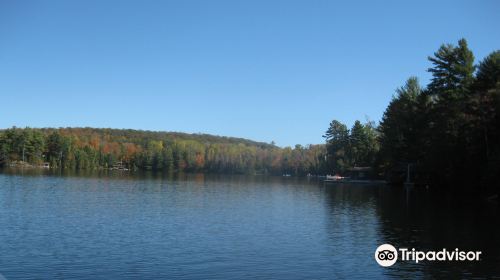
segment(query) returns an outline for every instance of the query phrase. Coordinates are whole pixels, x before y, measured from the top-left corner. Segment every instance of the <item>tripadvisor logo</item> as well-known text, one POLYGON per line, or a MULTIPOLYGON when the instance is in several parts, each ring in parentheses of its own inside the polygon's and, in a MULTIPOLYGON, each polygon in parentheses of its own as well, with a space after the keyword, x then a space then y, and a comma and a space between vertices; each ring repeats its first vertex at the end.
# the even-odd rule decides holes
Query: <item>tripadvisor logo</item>
POLYGON ((480 259, 481 251, 462 251, 457 248, 451 251, 444 249, 437 251, 418 251, 414 249, 401 248, 398 250, 393 246, 389 244, 383 244, 378 247, 375 252, 375 259, 380 266, 387 267, 394 265, 398 259, 398 254, 401 261, 413 261, 418 264, 421 261, 479 261, 480 259))
POLYGON ((383 266, 384 267, 392 266, 397 260, 398 259, 398 255, 397 251, 395 247, 389 244, 384 244, 379 246, 375 252, 375 259, 379 265, 383 266))

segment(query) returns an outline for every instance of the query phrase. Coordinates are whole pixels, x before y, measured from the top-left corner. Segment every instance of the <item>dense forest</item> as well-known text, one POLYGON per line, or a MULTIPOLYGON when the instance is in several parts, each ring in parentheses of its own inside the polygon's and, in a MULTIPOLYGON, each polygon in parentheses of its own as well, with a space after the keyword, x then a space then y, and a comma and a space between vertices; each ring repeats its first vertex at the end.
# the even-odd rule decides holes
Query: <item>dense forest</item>
POLYGON ((489 190, 499 182, 500 165, 500 51, 494 51, 477 64, 465 39, 460 39, 457 45, 444 44, 429 59, 431 66, 428 70, 433 76, 427 87, 422 87, 416 77, 410 77, 404 86, 396 90, 379 124, 356 121, 350 129, 336 119, 331 122, 324 136, 326 144, 280 148, 274 145, 237 138, 222 137, 203 134, 192 134, 109 129, 79 128, 40 129, 26 128, 12 128, 0 131, 0 165, 23 162, 35 165, 47 162, 54 168, 83 169, 109 168, 117 166, 133 169, 165 171, 195 171, 246 174, 290 174, 295 175, 318 174, 345 174, 350 168, 358 166, 371 166, 375 176, 384 177, 393 182, 401 182, 405 179, 407 167, 411 167, 411 180, 420 185, 453 186, 477 185, 479 191, 489 190))
POLYGON ((391 182, 400 184, 406 179, 408 167, 410 171, 410 180, 418 185, 471 190, 483 193, 500 192, 500 132, 500 51, 494 51, 476 65, 474 61, 474 56, 465 39, 460 39, 457 45, 443 44, 434 55, 428 58, 432 65, 428 70, 432 75, 431 82, 423 88, 416 77, 410 77, 404 86, 397 90, 386 110, 380 123, 375 131, 372 126, 362 126, 358 121, 349 132, 344 125, 337 121, 331 123, 326 135, 328 156, 328 169, 341 172, 350 166, 361 165, 372 166, 377 173, 381 174, 391 182))
POLYGON ((31 165, 40 165, 46 161, 52 168, 75 169, 119 168, 137 170, 203 172, 214 172, 238 174, 291 174, 298 175, 325 173, 325 145, 310 145, 306 147, 297 144, 294 148, 280 148, 272 144, 257 142, 239 138, 222 137, 204 134, 191 134, 168 132, 158 132, 131 130, 84 128, 45 128, 41 129, 13 127, 0 132, 0 165, 27 163, 31 165))
POLYGON ((414 171, 413 180, 418 184, 458 188, 466 186, 477 186, 474 190, 481 191, 495 188, 499 181, 500 167, 500 77, 500 51, 494 51, 476 65, 474 60, 474 56, 465 39, 460 39, 457 45, 443 44, 429 59, 431 66, 428 70, 432 75, 430 83, 423 88, 415 77, 409 78, 405 85, 398 90, 386 110, 378 128, 380 149, 375 163, 376 167, 387 172, 400 169, 402 165, 411 164, 414 171))

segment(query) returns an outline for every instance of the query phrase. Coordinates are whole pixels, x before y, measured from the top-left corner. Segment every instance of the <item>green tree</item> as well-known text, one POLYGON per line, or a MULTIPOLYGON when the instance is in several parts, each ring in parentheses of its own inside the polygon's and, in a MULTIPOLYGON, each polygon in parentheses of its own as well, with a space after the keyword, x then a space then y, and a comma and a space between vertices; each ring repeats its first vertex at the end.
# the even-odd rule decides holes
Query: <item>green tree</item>
POLYGON ((371 133, 370 126, 361 124, 360 120, 356 120, 353 126, 350 131, 349 143, 350 145, 349 152, 350 150, 350 161, 353 166, 368 166, 372 164, 373 158, 377 145, 374 133, 371 133))
POLYGON ((469 50, 467 42, 465 39, 460 39, 457 46, 450 44, 444 44, 434 53, 434 57, 427 58, 433 63, 433 67, 429 68, 428 70, 432 75, 431 83, 428 86, 430 93, 436 95, 441 99, 452 99, 460 97, 463 93, 467 91, 474 81, 474 56, 471 50, 469 50))
POLYGON ((327 159, 329 170, 338 173, 343 173, 350 165, 349 156, 349 131, 346 125, 334 119, 330 124, 330 125, 323 137, 326 139, 327 151, 327 159))
POLYGON ((419 137, 419 132, 416 128, 418 127, 417 122, 423 117, 420 112, 423 108, 419 106, 423 99, 421 96, 423 91, 416 77, 410 77, 404 86, 396 90, 396 94, 392 99, 385 111, 378 129, 381 135, 380 139, 381 151, 380 155, 384 158, 383 162, 387 165, 402 162, 415 162, 419 156, 418 151, 419 148, 417 144, 419 137))
POLYGON ((49 135, 47 141, 47 159, 50 163, 51 166, 56 167, 62 167, 63 149, 63 137, 56 131, 55 131, 49 135))
POLYGON ((465 138, 467 127, 467 103, 471 96, 471 87, 474 82, 474 56, 468 48, 466 40, 461 38, 457 46, 449 45, 444 45, 435 53, 435 57, 428 58, 435 65, 428 70, 433 76, 432 81, 427 88, 434 101, 429 114, 430 144, 426 153, 425 162, 429 170, 434 170, 435 176, 442 178, 438 180, 460 184, 454 174, 467 172, 466 167, 466 154, 464 148, 469 140, 465 138))

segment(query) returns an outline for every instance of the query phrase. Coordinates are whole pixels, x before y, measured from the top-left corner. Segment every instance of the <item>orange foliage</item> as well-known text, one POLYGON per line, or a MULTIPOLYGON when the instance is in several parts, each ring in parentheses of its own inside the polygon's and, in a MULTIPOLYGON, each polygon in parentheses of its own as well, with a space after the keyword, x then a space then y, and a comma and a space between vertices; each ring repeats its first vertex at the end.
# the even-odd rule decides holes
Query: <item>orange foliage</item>
POLYGON ((125 143, 125 157, 124 155, 125 160, 128 160, 132 158, 135 154, 140 152, 141 151, 140 147, 132 143, 125 143))
POLYGON ((100 145, 100 141, 98 137, 94 135, 94 137, 93 135, 90 141, 90 146, 97 150, 98 149, 100 145))

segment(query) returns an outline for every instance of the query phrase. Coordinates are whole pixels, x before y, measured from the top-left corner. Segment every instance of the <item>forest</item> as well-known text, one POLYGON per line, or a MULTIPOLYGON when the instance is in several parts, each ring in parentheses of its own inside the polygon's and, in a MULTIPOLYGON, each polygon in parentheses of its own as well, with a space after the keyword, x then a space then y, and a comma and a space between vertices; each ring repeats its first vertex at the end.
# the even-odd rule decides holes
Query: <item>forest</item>
POLYGON ((121 168, 133 170, 142 170, 186 172, 212 172, 234 174, 272 174, 276 175, 287 174, 302 175, 323 173, 325 169, 325 145, 309 145, 305 147, 297 145, 293 148, 280 148, 272 144, 257 142, 239 138, 222 137, 204 134, 191 134, 171 132, 159 132, 131 130, 85 128, 13 128, 0 131, 0 165, 26 163, 37 166, 47 162, 51 168, 76 169, 121 168))
POLYGON ((500 51, 496 50, 488 55, 476 65, 474 60, 474 56, 465 39, 460 39, 457 45, 443 44, 429 59, 431 66, 428 70, 432 75, 430 83, 423 88, 415 77, 409 78, 405 85, 396 91, 396 94, 388 106, 378 128, 380 148, 377 165, 379 169, 387 171, 396 169, 403 164, 412 164, 415 171, 413 180, 418 184, 458 189, 473 186, 475 191, 481 192, 494 191, 499 192, 498 186, 500 170, 500 117, 498 113, 500 108, 500 51))
POLYGON ((324 135, 325 144, 281 148, 274 145, 242 139, 199 134, 87 128, 13 128, 0 130, 0 166, 22 161, 35 165, 47 162, 54 168, 85 169, 109 168, 119 165, 131 169, 165 171, 214 172, 240 174, 289 174, 293 175, 320 174, 345 174, 351 167, 368 166, 374 170, 373 176, 385 178, 391 182, 402 183, 407 175, 405 171, 410 165, 412 171, 410 177, 416 184, 445 187, 475 185, 477 191, 490 191, 499 181, 500 163, 500 50, 494 51, 477 64, 466 40, 461 38, 457 45, 444 44, 428 59, 430 63, 428 71, 432 77, 427 87, 421 86, 417 77, 410 77, 403 86, 396 90, 379 123, 356 121, 351 128, 336 120, 331 121, 324 135))
POLYGON ((477 64, 466 40, 461 38, 457 45, 444 44, 428 59, 431 64, 428 70, 431 75, 430 83, 425 87, 420 85, 418 78, 410 77, 403 86, 396 90, 376 129, 369 126, 364 127, 357 122, 350 132, 340 121, 332 121, 326 135, 328 157, 327 170, 335 170, 340 173, 348 167, 363 165, 373 167, 375 173, 392 183, 401 184, 408 178, 407 168, 410 167, 410 180, 420 186, 433 186, 445 189, 466 189, 484 193, 500 192, 498 185, 500 172, 500 51, 493 51, 477 64))

